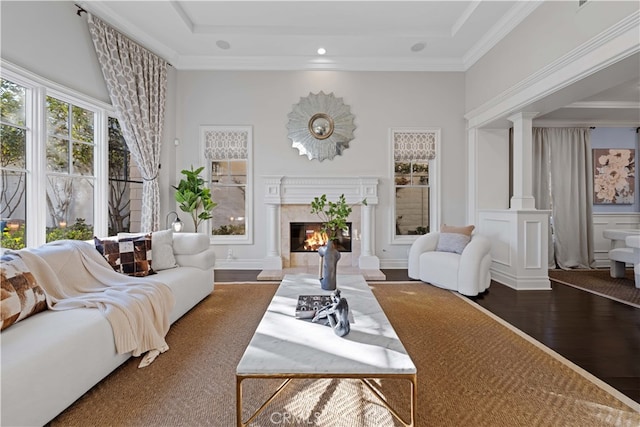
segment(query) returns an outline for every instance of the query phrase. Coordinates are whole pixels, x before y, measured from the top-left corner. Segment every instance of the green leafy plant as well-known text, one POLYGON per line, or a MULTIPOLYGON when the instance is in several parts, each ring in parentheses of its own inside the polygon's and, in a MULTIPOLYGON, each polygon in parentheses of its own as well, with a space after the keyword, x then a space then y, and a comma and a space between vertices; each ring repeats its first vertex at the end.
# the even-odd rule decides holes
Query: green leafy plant
POLYGON ((46 241, 49 242, 66 239, 69 240, 90 240, 93 236, 93 227, 87 224, 83 218, 77 218, 75 223, 72 225, 64 228, 58 227, 47 227, 46 241))
POLYGON ((180 181, 179 186, 173 186, 176 191, 175 196, 175 200, 179 203, 179 207, 182 211, 190 214, 194 224, 195 231, 197 232, 201 222, 212 218, 211 212, 217 205, 212 199, 210 190, 204 186, 205 181, 200 177, 200 173, 204 170, 204 166, 194 170, 192 165, 190 170, 182 170, 181 173, 186 177, 180 181))
POLYGON ((16 231, 10 231, 9 228, 3 228, 0 240, 0 247, 7 249, 12 249, 17 250, 21 249, 25 247, 25 227, 22 223, 16 231))
MULTIPOLYGON (((325 193, 319 197, 315 197, 311 204, 311 214, 317 214, 323 224, 321 231, 326 234, 329 240, 337 240, 339 231, 348 231, 347 220, 352 211, 352 205, 347 205, 344 193, 340 196, 337 202, 328 201, 325 193)), ((366 206, 368 202, 364 198, 360 203, 366 206)))

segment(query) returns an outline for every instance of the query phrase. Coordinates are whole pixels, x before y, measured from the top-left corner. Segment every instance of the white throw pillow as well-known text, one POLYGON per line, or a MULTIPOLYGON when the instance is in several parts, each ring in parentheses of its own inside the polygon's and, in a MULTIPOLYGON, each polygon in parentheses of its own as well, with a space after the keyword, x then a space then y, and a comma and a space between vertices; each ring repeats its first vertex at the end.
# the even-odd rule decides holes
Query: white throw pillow
POLYGON ((158 271, 178 267, 173 251, 173 230, 171 229, 166 230, 156 231, 152 233, 152 243, 153 265, 154 270, 158 271))

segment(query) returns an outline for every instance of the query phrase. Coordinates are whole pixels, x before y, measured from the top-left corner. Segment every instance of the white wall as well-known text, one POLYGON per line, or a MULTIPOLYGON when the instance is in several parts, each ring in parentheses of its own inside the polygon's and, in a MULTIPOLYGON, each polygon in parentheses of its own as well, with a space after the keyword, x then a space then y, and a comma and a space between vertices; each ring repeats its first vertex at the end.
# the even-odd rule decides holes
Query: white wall
MULTIPOLYGON (((177 135, 181 142, 177 155, 177 170, 203 164, 198 137, 199 125, 252 125, 254 138, 254 209, 255 225, 254 246, 233 245, 234 257, 247 260, 261 260, 266 254, 263 176, 268 175, 332 175, 373 176, 380 178, 379 194, 380 203, 376 209, 376 232, 375 251, 384 268, 385 260, 406 260, 407 246, 390 245, 391 192, 388 132, 390 127, 441 127, 442 134, 442 221, 453 224, 464 224, 466 209, 466 148, 463 117, 464 109, 464 77, 462 73, 426 73, 302 71, 298 72, 258 71, 182 71, 178 73, 177 116, 177 135), (300 155, 287 136, 288 114, 300 98, 322 90, 341 98, 355 116, 355 138, 341 156, 321 162, 300 155)), ((216 251, 219 257, 225 257, 229 246, 219 246, 216 251)))
POLYGON ((640 1, 600 1, 590 0, 583 7, 578 7, 578 0, 573 1, 546 1, 528 16, 525 20, 471 67, 466 73, 466 111, 471 111, 527 78, 621 20, 640 8, 640 1))
POLYGON ((480 129, 478 132, 478 168, 477 189, 478 199, 477 206, 479 210, 488 209, 508 209, 510 204, 509 195, 509 182, 510 178, 509 161, 509 139, 508 130, 502 129, 480 129))
POLYGON ((65 1, 4 1, 0 1, 1 32, 1 52, 2 58, 47 79, 102 101, 110 104, 109 97, 88 30, 86 14, 81 17, 76 15, 77 8, 73 2, 65 1))

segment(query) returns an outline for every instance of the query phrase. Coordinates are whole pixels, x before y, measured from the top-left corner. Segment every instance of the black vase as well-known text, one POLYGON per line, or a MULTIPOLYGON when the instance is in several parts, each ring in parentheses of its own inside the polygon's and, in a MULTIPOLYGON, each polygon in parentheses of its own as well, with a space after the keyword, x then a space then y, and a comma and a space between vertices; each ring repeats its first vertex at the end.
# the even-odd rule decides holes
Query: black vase
POLYGON ((336 282, 337 268, 337 264, 341 256, 340 251, 337 249, 333 240, 329 240, 326 245, 319 248, 317 253, 323 258, 322 263, 323 266, 320 280, 322 290, 335 290, 337 286, 336 282))

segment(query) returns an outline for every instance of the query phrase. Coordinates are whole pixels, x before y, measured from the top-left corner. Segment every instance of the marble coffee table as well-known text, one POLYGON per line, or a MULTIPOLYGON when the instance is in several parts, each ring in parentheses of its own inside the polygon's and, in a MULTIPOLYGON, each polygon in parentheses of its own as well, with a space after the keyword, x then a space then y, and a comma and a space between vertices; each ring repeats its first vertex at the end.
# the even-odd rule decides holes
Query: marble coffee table
POLYGON ((349 334, 339 338, 330 327, 295 318, 295 308, 299 295, 331 294, 329 291, 323 291, 316 276, 311 274, 285 275, 236 369, 236 396, 237 426, 245 426, 252 422, 259 414, 284 388, 293 378, 336 378, 359 379, 378 397, 383 405, 405 426, 414 426, 417 378, 415 366, 362 275, 338 275, 337 284, 342 296, 347 299, 354 320, 349 334), (242 418, 242 381, 246 379, 264 379, 280 378, 284 381, 258 410, 245 422, 242 418), (410 386, 410 420, 406 421, 389 405, 379 391, 371 385, 370 379, 390 378, 407 380, 410 386))

